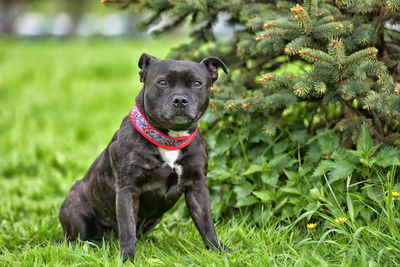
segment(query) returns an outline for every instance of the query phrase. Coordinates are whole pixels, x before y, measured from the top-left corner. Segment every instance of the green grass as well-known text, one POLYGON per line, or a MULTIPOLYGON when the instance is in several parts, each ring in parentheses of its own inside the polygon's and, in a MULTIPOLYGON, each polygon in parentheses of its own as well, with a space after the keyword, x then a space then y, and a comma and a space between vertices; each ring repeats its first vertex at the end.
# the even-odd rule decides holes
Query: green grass
MULTIPOLYGON (((63 235, 58 219, 58 210, 70 187, 85 174, 89 166, 105 147, 129 110, 141 86, 139 82, 137 62, 141 53, 146 52, 161 58, 165 57, 170 47, 178 44, 171 38, 159 40, 72 40, 22 41, 0 40, 0 266, 117 266, 122 264, 119 258, 119 245, 116 239, 95 243, 81 242, 72 246, 55 242, 63 235)), ((280 219, 274 217, 261 226, 255 224, 251 217, 245 214, 218 222, 216 228, 221 239, 232 249, 232 253, 218 253, 206 250, 197 231, 190 219, 181 218, 182 209, 167 214, 161 224, 145 238, 139 240, 136 261, 137 266, 309 266, 320 265, 365 266, 395 265, 400 263, 400 248, 398 230, 399 212, 391 202, 377 212, 377 222, 369 226, 358 225, 350 220, 343 226, 332 226, 334 219, 324 214, 317 214, 313 220, 319 223, 315 230, 307 230, 300 220, 290 227, 280 219)))

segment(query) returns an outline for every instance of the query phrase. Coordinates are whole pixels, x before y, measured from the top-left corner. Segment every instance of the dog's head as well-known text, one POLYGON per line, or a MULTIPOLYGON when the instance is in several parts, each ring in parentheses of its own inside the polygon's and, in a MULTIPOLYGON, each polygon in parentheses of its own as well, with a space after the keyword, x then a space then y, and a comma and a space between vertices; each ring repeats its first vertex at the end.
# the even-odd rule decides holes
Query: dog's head
POLYGON ((218 77, 218 67, 221 67, 228 74, 225 64, 219 59, 215 57, 210 57, 203 59, 200 63, 184 60, 180 61, 170 60, 158 60, 154 57, 147 54, 142 54, 139 61, 140 75, 141 82, 144 82, 143 95, 143 103, 145 111, 145 115, 149 120, 162 129, 181 131, 187 130, 195 126, 200 118, 205 112, 207 108, 210 96, 210 88, 218 77))

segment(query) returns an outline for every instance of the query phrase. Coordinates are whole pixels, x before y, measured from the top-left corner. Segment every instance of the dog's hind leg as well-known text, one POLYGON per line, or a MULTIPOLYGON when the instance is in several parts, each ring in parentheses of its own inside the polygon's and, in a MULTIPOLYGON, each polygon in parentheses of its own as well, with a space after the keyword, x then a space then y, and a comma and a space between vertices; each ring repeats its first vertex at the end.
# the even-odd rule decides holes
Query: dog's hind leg
POLYGON ((77 198, 72 198, 68 196, 62 205, 60 210, 59 217, 64 233, 64 234, 68 241, 75 242, 78 238, 78 236, 81 240, 85 240, 94 239, 98 234, 98 228, 93 221, 91 214, 91 211, 85 209, 85 205, 77 198))
MULTIPOLYGON (((84 219, 80 216, 74 216, 71 218, 64 218, 61 222, 66 239, 71 242, 75 242, 78 238, 78 236, 81 240, 85 240, 89 239, 87 232, 87 226, 84 219)), ((61 221, 61 216, 60 219, 61 221)))

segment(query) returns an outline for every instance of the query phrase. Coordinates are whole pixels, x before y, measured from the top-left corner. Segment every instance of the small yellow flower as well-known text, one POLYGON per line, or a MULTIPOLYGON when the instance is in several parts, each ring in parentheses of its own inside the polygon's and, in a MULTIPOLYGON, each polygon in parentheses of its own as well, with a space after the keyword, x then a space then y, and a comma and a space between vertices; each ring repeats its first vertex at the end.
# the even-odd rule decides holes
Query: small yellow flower
MULTIPOLYGON (((400 195, 400 193, 395 191, 392 191, 391 193, 392 201, 395 201, 400 195)), ((389 196, 386 197, 386 193, 385 196, 385 198, 387 201, 389 196)))
POLYGON ((395 191, 392 191, 392 201, 395 201, 398 196, 399 198, 400 194, 400 193, 395 191))
POLYGON ((347 220, 347 218, 343 217, 338 217, 340 218, 336 218, 335 221, 337 224, 342 224, 346 222, 347 220))
POLYGON ((315 223, 309 223, 308 225, 307 223, 307 228, 309 229, 313 229, 318 225, 315 223))

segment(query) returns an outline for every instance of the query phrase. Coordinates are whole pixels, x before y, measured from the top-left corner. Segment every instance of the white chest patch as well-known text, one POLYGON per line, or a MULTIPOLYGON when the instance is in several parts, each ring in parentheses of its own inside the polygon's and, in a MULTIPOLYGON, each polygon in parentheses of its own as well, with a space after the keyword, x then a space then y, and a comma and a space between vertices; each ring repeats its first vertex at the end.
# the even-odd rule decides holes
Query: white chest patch
POLYGON ((180 150, 169 150, 162 148, 158 147, 159 152, 161 157, 165 163, 167 165, 175 172, 180 176, 182 172, 182 169, 180 165, 175 163, 180 154, 180 150))
MULTIPOLYGON (((181 153, 180 149, 176 150, 169 150, 159 147, 158 148, 161 157, 167 166, 168 165, 178 176, 178 181, 182 173, 182 166, 176 163, 176 161, 181 153)), ((189 135, 187 131, 170 131, 167 133, 171 136, 176 137, 181 137, 189 135)))

